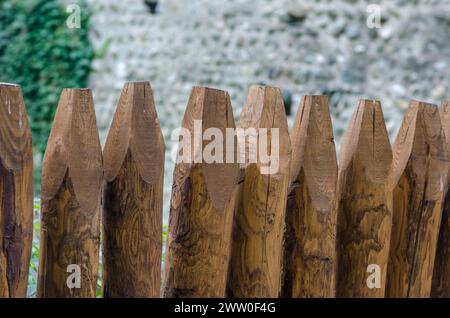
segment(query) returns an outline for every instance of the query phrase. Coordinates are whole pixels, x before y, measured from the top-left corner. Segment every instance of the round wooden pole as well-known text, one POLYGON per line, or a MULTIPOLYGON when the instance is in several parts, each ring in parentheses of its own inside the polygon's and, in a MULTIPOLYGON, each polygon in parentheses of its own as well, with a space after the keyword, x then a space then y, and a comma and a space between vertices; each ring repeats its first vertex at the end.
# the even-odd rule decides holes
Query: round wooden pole
POLYGON ((105 177, 106 181, 104 195, 103 222, 103 297, 159 297, 161 280, 162 226, 162 208, 165 146, 154 103, 152 90, 149 82, 133 82, 124 86, 106 142, 104 152, 105 177))
MULTIPOLYGON (((189 100, 182 125, 190 134, 183 137, 184 149, 179 152, 174 174, 169 225, 169 233, 167 239, 164 281, 164 297, 225 297, 225 292, 231 242, 231 236, 233 213, 237 191, 237 181, 238 167, 237 163, 205 162, 203 154, 209 142, 196 138, 210 128, 218 128, 224 137, 226 128, 234 128, 234 121, 228 93, 218 90, 200 87, 194 87, 189 100), (181 163, 180 155, 184 150, 190 153, 189 159, 181 163), (191 141, 189 148, 186 138, 191 141)), ((226 146, 222 144, 224 151, 226 146)))
POLYGON ((282 296, 290 298, 319 297, 334 297, 335 289, 336 255, 335 257, 336 219, 335 199, 337 175, 337 163, 332 126, 327 96, 319 96, 309 95, 303 97, 291 135, 292 151, 292 160, 286 212, 286 238, 285 236, 282 296))
POLYGON ((445 186, 449 163, 444 134, 441 125, 438 109, 436 105, 412 101, 405 115, 394 145, 393 151, 394 157, 389 182, 389 190, 393 195, 393 212, 392 231, 386 291, 386 297, 429 297, 431 292, 432 277, 442 211, 442 206, 445 193, 445 186))
POLYGON ((87 89, 63 89, 48 142, 43 162, 42 176, 41 209, 42 218, 41 233, 41 242, 37 297, 61 298, 72 297, 96 297, 100 225, 100 202, 102 190, 103 174, 101 148, 99 140, 91 91, 87 89))
POLYGON ((236 207, 233 234, 232 253, 228 286, 228 297, 278 297, 280 292, 283 233, 291 151, 287 122, 281 93, 278 88, 253 86, 250 90, 247 101, 241 113, 237 128, 248 132, 250 128, 255 130, 256 135, 252 143, 247 139, 240 144, 240 149, 245 155, 245 162, 240 164, 239 196, 236 207), (274 156, 269 163, 262 163, 260 154, 261 150, 269 155, 274 156), (259 153, 256 162, 250 161, 250 155, 255 152, 259 153), (267 149, 262 149, 261 138, 267 137, 267 149), (266 172, 262 170, 262 166, 273 169, 266 172))
POLYGON ((7 298, 26 297, 29 265, 33 232, 33 163, 31 135, 26 111, 20 86, 12 84, 0 83, 0 298, 7 298))
POLYGON ((342 141, 339 165, 338 186, 339 187, 337 244, 338 250, 338 272, 337 297, 352 297, 363 298, 384 297, 391 227, 391 214, 387 206, 391 204, 391 196, 387 196, 386 189, 387 180, 392 160, 392 151, 384 120, 380 102, 368 100, 360 100, 358 106, 354 112, 342 141))

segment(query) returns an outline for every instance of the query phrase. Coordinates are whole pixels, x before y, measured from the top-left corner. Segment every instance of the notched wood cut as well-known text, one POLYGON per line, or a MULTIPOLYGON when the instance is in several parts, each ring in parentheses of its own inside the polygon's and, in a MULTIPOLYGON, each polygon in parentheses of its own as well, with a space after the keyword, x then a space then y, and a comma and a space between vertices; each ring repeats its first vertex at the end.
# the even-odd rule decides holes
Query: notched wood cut
POLYGON ((103 222, 103 297, 159 297, 160 291, 162 239, 162 213, 164 158, 165 146, 154 103, 152 90, 149 82, 131 82, 124 86, 106 142, 104 152, 105 177, 106 181, 104 193, 103 222))
POLYGON ((48 200, 55 196, 59 189, 66 174, 71 178, 76 196, 82 209, 87 212, 91 212, 96 209, 96 203, 100 194, 103 176, 101 147, 98 135, 91 91, 87 89, 64 89, 61 94, 43 161, 42 170, 42 186, 41 195, 43 200, 48 200))
POLYGON ((327 96, 308 95, 303 97, 291 135, 292 151, 292 159, 286 213, 286 225, 282 289, 282 297, 334 297, 335 289, 336 255, 335 257, 336 221, 335 199, 337 175, 337 161, 327 96))
POLYGON ((134 82, 132 83, 127 83, 123 89, 105 146, 104 155, 105 178, 109 183, 116 177, 129 150, 134 159, 138 170, 143 180, 149 184, 153 184, 159 180, 160 176, 163 172, 161 169, 161 163, 164 159, 164 151, 165 147, 153 98, 153 92, 149 82, 134 82))
POLYGON ((280 288, 282 253, 282 243, 291 151, 287 122, 281 94, 279 88, 252 86, 245 105, 239 119, 238 128, 246 129, 253 128, 257 134, 254 140, 257 144, 251 145, 249 138, 245 138, 245 156, 246 162, 240 165, 241 180, 235 214, 232 249, 232 254, 228 284, 228 297, 278 297, 280 288), (271 149, 278 147, 278 158, 272 158, 278 161, 278 169, 272 168, 271 174, 263 173, 260 168, 274 163, 249 162, 250 152, 255 151, 261 138, 260 134, 267 133, 268 147, 262 151, 271 155, 277 153, 271 149), (272 129, 278 129, 278 139, 272 139, 272 129))
POLYGON ((33 171, 32 142, 27 113, 24 103, 20 86, 12 84, 0 83, 0 298, 7 298, 26 297, 29 263, 31 251, 33 214, 33 171))
POLYGON ((391 214, 388 208, 391 198, 386 192, 386 186, 392 159, 392 151, 385 125, 380 101, 360 100, 358 105, 350 121, 349 127, 343 137, 340 156, 338 182, 338 215, 337 232, 338 272, 337 297, 384 297, 391 227, 391 214), (370 288, 367 284, 368 273, 367 268, 373 264, 380 267, 380 286, 370 288))
POLYGON ((438 109, 436 105, 416 101, 412 101, 405 115, 393 149, 394 157, 389 179, 389 189, 393 195, 393 221, 386 293, 386 297, 430 297, 433 270, 444 196, 449 162, 444 135, 440 120, 438 109))
MULTIPOLYGON (((165 283, 164 292, 165 297, 224 297, 230 249, 232 219, 237 187, 238 164, 234 163, 206 163, 202 160, 196 163, 189 163, 181 162, 176 164, 172 191, 168 238, 164 278, 165 283)), ((202 120, 202 132, 211 127, 220 129, 224 137, 226 127, 235 128, 229 95, 223 91, 200 87, 194 87, 191 94, 183 120, 183 127, 188 129, 193 137, 194 121, 202 120)), ((195 151, 203 151, 207 142, 203 141, 199 148, 192 151, 192 159, 195 155, 195 151)), ((194 137, 191 144, 194 145, 194 137)))

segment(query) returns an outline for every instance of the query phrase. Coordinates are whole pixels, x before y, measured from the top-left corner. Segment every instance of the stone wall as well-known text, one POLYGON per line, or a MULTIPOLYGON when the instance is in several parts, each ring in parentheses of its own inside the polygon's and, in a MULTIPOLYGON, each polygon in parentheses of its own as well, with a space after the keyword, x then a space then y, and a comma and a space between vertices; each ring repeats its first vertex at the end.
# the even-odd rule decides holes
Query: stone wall
POLYGON ((95 11, 92 20, 92 37, 95 47, 105 55, 95 61, 90 83, 93 89, 101 137, 105 138, 123 83, 134 80, 150 80, 153 87, 159 116, 167 144, 165 207, 166 212, 169 203, 173 162, 169 154, 177 145, 169 139, 172 130, 180 125, 191 87, 195 85, 205 85, 229 90, 236 118, 240 113, 249 85, 257 83, 278 86, 288 95, 292 93, 292 123, 301 95, 314 93, 329 95, 335 133, 338 142, 359 96, 381 99, 388 128, 392 138, 400 125, 402 113, 410 98, 439 103, 444 98, 450 98, 450 0, 423 1, 389 0, 377 1, 337 0, 333 1, 281 0, 159 0, 156 14, 152 14, 142 0, 90 0, 95 11), (383 28, 373 30, 367 27, 367 6, 372 3, 380 4, 383 28))

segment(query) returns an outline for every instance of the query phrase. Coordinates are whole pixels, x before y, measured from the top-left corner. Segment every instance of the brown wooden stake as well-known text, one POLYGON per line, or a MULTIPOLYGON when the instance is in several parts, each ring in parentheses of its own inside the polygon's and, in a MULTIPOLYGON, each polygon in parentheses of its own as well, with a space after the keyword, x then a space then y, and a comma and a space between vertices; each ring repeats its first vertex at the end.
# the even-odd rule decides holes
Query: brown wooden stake
POLYGON ((278 297, 280 288, 282 253, 282 243, 291 151, 287 122, 281 91, 277 88, 253 86, 250 90, 248 98, 239 119, 238 128, 245 132, 255 132, 253 141, 244 135, 240 139, 240 150, 245 156, 245 161, 240 166, 239 197, 236 208, 234 224, 232 250, 228 286, 228 297, 278 297), (263 164, 259 155, 252 160, 251 155, 262 151, 266 154, 272 156, 273 161, 263 164), (271 165, 271 172, 262 170, 263 165, 269 171, 271 165), (264 140, 261 139, 260 134, 268 137, 264 140), (261 143, 266 143, 266 150, 261 143), (272 134, 276 128, 276 135, 272 134))
POLYGON ((310 95, 303 97, 291 135, 292 151, 292 159, 286 215, 286 234, 285 238, 282 297, 335 297, 335 274, 336 264, 335 253, 336 219, 335 198, 337 175, 337 164, 332 125, 326 96, 314 96, 310 95))
POLYGON ((38 297, 95 297, 97 280, 99 235, 100 227, 100 204, 103 175, 101 148, 97 129, 93 101, 90 89, 64 89, 62 93, 53 124, 43 162, 42 175, 41 206, 42 221, 41 230, 41 251, 38 280, 38 297))
POLYGON ((165 146, 154 103, 152 90, 149 81, 139 83, 127 83, 123 89, 103 151, 106 183, 104 193, 103 224, 103 297, 160 297, 162 237, 162 208, 165 146))
POLYGON ((339 161, 338 190, 338 218, 337 229, 338 274, 337 291, 337 297, 376 297, 383 298, 385 291, 387 264, 388 260, 391 224, 392 218, 388 208, 391 198, 386 192, 387 179, 392 160, 392 150, 384 121, 380 101, 360 100, 358 106, 354 112, 347 130, 343 137, 339 161))
POLYGON ((386 293, 386 297, 430 297, 433 269, 441 217, 446 178, 449 164, 444 135, 437 106, 421 102, 412 101, 405 115, 393 148, 393 163, 389 179, 389 188, 393 195, 393 213, 391 242, 388 269, 386 293))
MULTIPOLYGON (((202 140, 202 134, 211 128, 218 128, 224 137, 226 127, 235 128, 231 105, 228 93, 210 88, 194 87, 187 106, 182 125, 184 129, 180 144, 172 191, 169 227, 166 249, 164 297, 225 297, 227 272, 229 260, 233 212, 237 190, 237 176, 239 169, 237 163, 225 163, 225 157, 217 148, 210 145, 214 141, 202 140), (218 154, 217 162, 209 163, 211 158, 206 161, 204 154, 218 154)), ((226 137, 221 140, 218 136, 210 137, 215 140, 214 146, 222 145, 225 152, 226 137)), ((236 143, 228 151, 236 154, 236 143)))
MULTIPOLYGON (((450 200, 449 181, 450 174, 449 174, 446 181, 447 191, 443 205, 443 212, 437 248, 434 270, 432 284, 432 289, 431 296, 433 297, 450 298, 450 200)), ((440 108, 440 116, 442 125, 446 139, 447 150, 450 154, 450 101, 445 101, 440 108)))
POLYGON ((26 297, 27 284, 33 232, 33 167, 32 142, 27 113, 24 103, 20 86, 12 84, 0 83, 0 298, 7 298, 26 297))

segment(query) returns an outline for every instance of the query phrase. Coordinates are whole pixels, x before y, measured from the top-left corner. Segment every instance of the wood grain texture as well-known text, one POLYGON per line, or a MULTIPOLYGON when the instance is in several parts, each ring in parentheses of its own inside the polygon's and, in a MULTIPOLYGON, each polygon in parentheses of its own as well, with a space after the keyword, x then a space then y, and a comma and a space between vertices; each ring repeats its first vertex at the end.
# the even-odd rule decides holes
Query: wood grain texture
POLYGON ((254 143, 250 143, 250 138, 246 138, 240 147, 245 154, 246 162, 240 164, 239 193, 235 211, 232 250, 227 294, 231 297, 278 297, 280 289, 282 254, 282 244, 291 151, 287 122, 281 93, 279 88, 252 86, 245 105, 240 116, 237 127, 246 130, 253 128, 256 133, 254 143), (260 151, 261 134, 267 134, 267 149, 262 150, 268 154, 278 154, 278 169, 274 169, 268 174, 261 170, 261 165, 268 166, 262 163, 259 155, 256 162, 250 160, 250 153, 255 150, 260 151), (272 139, 272 129, 278 129, 278 135, 272 139))
POLYGON ((123 89, 103 152, 106 182, 104 192, 103 221, 103 297, 160 297, 162 238, 162 208, 165 146, 154 103, 152 90, 149 82, 126 83, 123 89))
MULTIPOLYGON (((450 201, 449 180, 450 174, 448 174, 446 185, 446 195, 444 200, 442 216, 437 248, 432 284, 432 288, 431 297, 450 298, 450 201)), ((447 152, 450 153, 450 101, 445 101, 440 108, 440 116, 442 125, 446 139, 447 152)))
POLYGON ((291 135, 292 151, 292 158, 286 215, 286 232, 285 236, 282 297, 335 297, 335 282, 336 260, 335 254, 336 222, 335 198, 337 175, 337 164, 332 125, 326 96, 319 96, 310 95, 304 96, 300 105, 291 135))
POLYGON ((444 135, 441 124, 438 109, 436 105, 412 101, 405 115, 393 148, 393 162, 389 178, 389 189, 393 195, 393 207, 392 231, 386 290, 386 297, 430 297, 433 269, 441 217, 445 186, 449 162, 447 152, 444 135))
POLYGON ((9 298, 26 297, 27 283, 33 231, 33 168, 32 141, 27 114, 20 87, 14 84, 0 83, 0 298, 9 298))
POLYGON ((93 102, 90 90, 86 89, 64 89, 59 102, 44 158, 42 172, 41 209, 41 241, 37 297, 95 297, 96 292, 100 228, 100 202, 102 190, 103 170, 101 148, 97 129, 93 102), (68 288, 67 279, 71 273, 66 272, 69 264, 75 264, 81 267, 81 288, 68 288))
POLYGON ((384 120, 380 101, 360 100, 358 105, 354 112, 347 130, 343 137, 339 161, 338 188, 338 218, 337 229, 338 274, 337 291, 337 297, 376 297, 380 298, 384 297, 392 217, 388 208, 391 197, 387 195, 386 190, 387 180, 392 160, 392 151, 384 120), (369 276, 368 267, 372 264, 378 265, 381 271, 381 279, 379 288, 369 288, 367 282, 369 276))
POLYGON ((164 297, 225 297, 226 282, 229 259, 233 213, 237 189, 237 177, 239 166, 235 163, 206 163, 199 155, 210 141, 198 140, 193 135, 195 121, 201 120, 202 132, 213 127, 220 129, 224 136, 226 127, 234 128, 234 122, 229 95, 223 91, 200 87, 194 87, 190 97, 184 117, 182 126, 191 132, 190 138, 193 150, 191 153, 193 158, 197 158, 196 162, 178 162, 175 167, 170 210, 169 230, 167 241, 164 274, 164 297))

